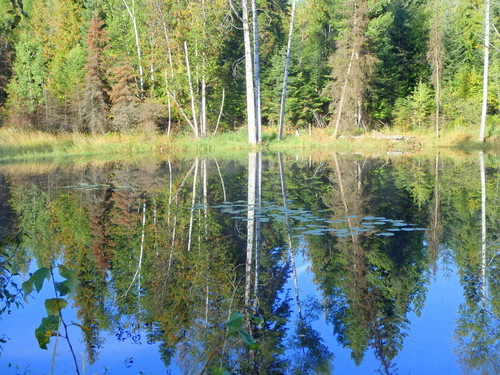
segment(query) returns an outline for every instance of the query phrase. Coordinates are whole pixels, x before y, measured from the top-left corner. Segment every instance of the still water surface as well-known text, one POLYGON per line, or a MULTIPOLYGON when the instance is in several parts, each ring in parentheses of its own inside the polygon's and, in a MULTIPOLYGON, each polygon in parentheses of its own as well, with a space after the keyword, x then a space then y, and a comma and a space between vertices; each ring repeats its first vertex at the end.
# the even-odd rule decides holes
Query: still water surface
POLYGON ((472 155, 464 161, 445 158, 399 157, 381 159, 347 155, 332 155, 319 159, 252 153, 243 161, 210 158, 29 168, 22 165, 0 167, 2 237, 24 231, 21 246, 7 245, 3 258, 8 260, 1 283, 13 296, 17 290, 7 280, 20 284, 41 267, 55 267, 50 281, 45 280, 39 294, 34 290, 24 303, 21 293, 9 305, 4 292, 1 307, 10 307, 1 314, 0 337, 4 339, 0 359, 0 374, 50 374, 76 374, 76 366, 61 325, 62 337, 51 337, 46 350, 40 349, 34 332, 48 314, 43 303, 55 296, 53 283, 66 280, 59 264, 75 272, 76 295, 62 296, 70 304, 61 310, 80 374, 184 374, 217 373, 262 374, 425 374, 500 373, 500 286, 499 282, 500 176, 498 162, 490 156, 472 155), (242 332, 228 336, 227 322, 232 313, 244 313, 242 332), (246 344, 253 336, 259 348, 251 351, 246 344))

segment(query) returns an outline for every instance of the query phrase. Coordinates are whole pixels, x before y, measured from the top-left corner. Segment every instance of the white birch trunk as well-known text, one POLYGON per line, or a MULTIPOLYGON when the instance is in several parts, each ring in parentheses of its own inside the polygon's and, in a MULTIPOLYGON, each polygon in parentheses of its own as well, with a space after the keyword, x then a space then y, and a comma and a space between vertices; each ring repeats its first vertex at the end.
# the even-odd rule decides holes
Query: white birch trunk
POLYGON ((220 120, 222 116, 224 107, 225 95, 225 90, 223 87, 222 94, 221 105, 218 117, 216 126, 214 130, 213 134, 214 136, 217 132, 220 122, 220 120))
POLYGON ((188 50, 187 43, 188 42, 184 42, 185 55, 186 61, 187 71, 189 83, 190 93, 191 99, 192 121, 194 127, 195 137, 199 139, 199 132, 197 114, 196 116, 195 100, 193 87, 190 67, 188 50))
MULTIPOLYGON (((171 130, 171 123, 172 125, 171 118, 171 102, 170 95, 167 94, 167 102, 168 120, 167 131, 167 135, 170 136, 171 130)), ((166 69, 165 69, 164 73, 165 79, 165 84, 167 93, 169 90, 169 86, 168 77, 166 69)))
POLYGON ((201 90, 201 136, 206 138, 207 132, 207 128, 206 105, 206 55, 205 50, 207 41, 206 34, 206 16, 205 11, 206 7, 205 0, 202 0, 203 33, 202 54, 202 67, 201 90))
POLYGON ((288 77, 289 68, 291 51, 291 46, 293 33, 295 13, 296 5, 296 1, 292 0, 292 7, 290 23, 287 48, 286 61, 284 74, 283 87, 281 101, 280 120, 279 125, 278 140, 282 140, 284 122, 285 106, 288 77))
POLYGON ((143 72, 141 52, 139 35, 138 31, 137 22, 135 14, 135 0, 131 0, 131 8, 126 1, 127 0, 122 0, 125 6, 133 24, 135 40, 139 72, 140 88, 141 92, 140 94, 142 99, 143 91, 144 91, 143 72))
POLYGON ((483 91, 482 108, 480 130, 479 141, 484 143, 485 139, 486 120, 487 110, 488 84, 489 57, 490 31, 490 0, 486 0, 485 7, 485 28, 484 51, 484 59, 483 82, 483 91))
POLYGON ((250 37, 249 22, 249 17, 248 0, 242 0, 242 13, 243 31, 245 55, 245 70, 246 92, 247 114, 249 143, 255 145, 257 142, 257 137, 256 118, 254 88, 253 75, 252 58, 252 49, 250 37))
POLYGON ((256 0, 252 0, 253 29, 253 40, 254 70, 254 83, 255 97, 254 95, 255 103, 256 127, 256 138, 258 143, 262 142, 262 137, 261 110, 260 82, 260 55, 259 48, 258 25, 258 17, 256 0))

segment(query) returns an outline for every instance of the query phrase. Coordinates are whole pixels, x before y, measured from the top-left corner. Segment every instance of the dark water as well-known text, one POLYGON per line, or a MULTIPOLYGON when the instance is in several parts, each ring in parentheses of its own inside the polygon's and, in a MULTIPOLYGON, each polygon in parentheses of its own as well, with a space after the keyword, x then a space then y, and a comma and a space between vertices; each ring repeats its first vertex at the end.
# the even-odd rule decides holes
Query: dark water
POLYGON ((427 374, 500 374, 500 273, 500 172, 497 158, 475 154, 466 159, 402 157, 380 159, 346 155, 332 155, 320 160, 268 154, 250 154, 248 159, 237 161, 211 158, 85 165, 46 166, 6 165, 0 167, 0 233, 4 239, 21 232, 20 243, 4 240, 2 255, 0 338, 0 374, 51 374, 75 374, 111 374, 216 373, 257 374, 427 374), (65 305, 57 338, 58 313, 43 306, 55 298, 65 305), (40 269, 52 274, 49 279, 38 277, 39 286, 29 275, 40 269), (26 280, 35 288, 24 301, 20 288, 26 280), (242 314, 242 325, 225 324, 234 312, 242 314), (55 318, 54 334, 46 323, 55 318), (40 340, 47 342, 47 351, 39 347, 40 340))

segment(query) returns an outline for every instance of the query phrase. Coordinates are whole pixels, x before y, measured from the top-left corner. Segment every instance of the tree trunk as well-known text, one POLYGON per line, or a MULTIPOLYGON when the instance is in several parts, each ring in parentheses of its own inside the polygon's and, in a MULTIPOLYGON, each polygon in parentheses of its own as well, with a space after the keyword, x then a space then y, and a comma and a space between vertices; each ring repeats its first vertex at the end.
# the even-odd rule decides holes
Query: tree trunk
POLYGON ((257 171, 257 153, 249 153, 248 178, 248 184, 247 203, 248 207, 247 218, 247 244, 246 257, 245 280, 245 307, 248 311, 250 308, 250 302, 252 278, 252 264, 255 233, 255 214, 257 171))
POLYGON ((143 74, 142 59, 141 54, 140 41, 138 31, 137 23, 135 13, 135 0, 132 0, 131 6, 130 8, 126 0, 122 0, 127 10, 133 24, 134 32, 136 47, 138 63, 139 67, 140 93, 142 99, 144 89, 143 74))
POLYGON ((483 82, 483 91, 482 108, 480 130, 479 141, 484 143, 485 139, 486 118, 487 112, 488 84, 489 57, 490 31, 490 0, 486 0, 485 7, 485 27, 484 50, 484 59, 483 82))
POLYGON ((188 235, 188 240, 187 251, 189 252, 191 248, 192 238, 193 227, 194 213, 194 207, 196 200, 196 187, 198 172, 198 159, 196 159, 195 162, 195 169, 193 182, 192 195, 192 204, 191 209, 189 226, 188 235))
POLYGON ((258 143, 262 142, 262 137, 261 110, 260 83, 260 56, 259 49, 258 26, 258 20, 257 5, 256 0, 252 0, 253 29, 253 44, 254 48, 253 52, 254 56, 254 83, 255 97, 254 95, 255 103, 256 127, 256 138, 258 143))
POLYGON ((246 91, 247 114, 249 143, 255 145, 257 142, 257 131, 256 120, 255 103, 254 88, 252 62, 252 51, 249 26, 249 17, 248 0, 242 0, 242 11, 243 31, 245 55, 245 69, 246 91))
POLYGON ((284 209, 286 222, 286 226, 288 239, 289 255, 291 262, 292 270, 294 281, 295 294, 296 300, 299 319, 299 324, 302 325, 302 313, 300 300, 299 295, 298 281, 295 260, 295 255, 296 251, 294 249, 292 239, 292 235, 290 221, 288 213, 287 194, 282 154, 278 153, 280 172, 280 176, 284 209))
POLYGON ((353 45, 351 56, 350 59, 348 66, 347 72, 342 91, 339 104, 337 108, 337 113, 335 122, 335 126, 333 136, 335 138, 337 138, 343 107, 344 100, 347 87, 349 81, 349 77, 354 59, 355 55, 355 49, 353 45))
POLYGON ((284 122, 285 106, 286 96, 288 77, 290 58, 291 52, 291 47, 293 32, 295 13, 296 5, 296 1, 292 0, 292 7, 290 23, 287 48, 286 61, 284 75, 283 87, 281 101, 280 119, 279 126, 278 136, 278 140, 282 140, 284 122))
POLYGON ((262 245, 261 226, 260 216, 261 212, 262 178, 262 158, 261 153, 257 153, 256 190, 256 210, 257 214, 255 217, 255 266, 254 274, 255 276, 254 283, 254 297, 253 312, 255 315, 258 313, 259 301, 258 297, 259 291, 260 269, 261 245, 262 245))
POLYGON ((197 138, 199 138, 199 131, 195 105, 195 100, 193 87, 191 74, 190 67, 188 51, 187 42, 184 42, 185 55, 186 61, 187 71, 189 83, 190 92, 191 100, 192 120, 194 128, 195 136, 197 138))
POLYGON ((218 117, 216 126, 214 130, 213 134, 214 136, 217 132, 220 122, 220 120, 222 116, 224 107, 225 95, 225 90, 223 87, 222 94, 221 105, 218 117))
POLYGON ((443 63, 443 35, 441 30, 442 16, 443 8, 442 10, 441 0, 433 0, 431 24, 430 30, 429 49, 427 54, 427 58, 432 68, 432 83, 435 89, 435 119, 436 135, 438 139, 440 135, 440 108, 441 86, 441 78, 443 63))
POLYGON ((479 151, 479 158, 481 181, 481 260, 482 282, 483 310, 485 308, 486 302, 486 262, 486 236, 487 232, 486 221, 486 179, 484 159, 484 155, 483 151, 479 151))

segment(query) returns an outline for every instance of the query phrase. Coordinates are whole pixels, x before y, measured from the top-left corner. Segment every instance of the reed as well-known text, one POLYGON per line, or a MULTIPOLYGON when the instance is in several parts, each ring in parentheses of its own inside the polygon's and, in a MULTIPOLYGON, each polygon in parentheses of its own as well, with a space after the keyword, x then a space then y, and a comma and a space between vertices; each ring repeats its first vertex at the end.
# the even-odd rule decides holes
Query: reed
MULTIPOLYGON (((115 133, 96 136, 68 133, 55 135, 41 132, 29 132, 4 128, 0 132, 0 161, 7 162, 19 160, 50 160, 62 158, 79 159, 99 158, 101 160, 130 160, 146 157, 165 159, 184 154, 195 156, 208 156, 237 158, 244 157, 252 148, 248 144, 246 128, 201 139, 195 139, 189 135, 179 135, 175 137, 169 137, 164 134, 153 133, 119 134, 115 133)), ((399 139, 394 139, 395 132, 372 132, 357 136, 342 136, 338 139, 332 138, 330 129, 315 129, 310 133, 305 131, 297 133, 287 134, 283 140, 278 141, 274 129, 265 129, 262 144, 257 146, 256 150, 277 151, 287 153, 296 153, 302 150, 309 153, 354 152, 366 155, 380 155, 386 153, 410 153, 441 149, 452 149, 467 152, 481 149, 487 151, 496 152, 500 151, 499 135, 494 135, 485 143, 478 142, 476 135, 471 129, 457 129, 444 131, 438 140, 432 131, 424 132, 405 132, 399 139)))

